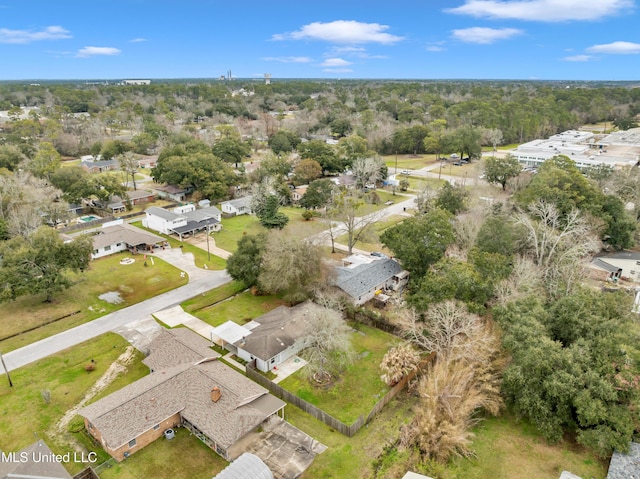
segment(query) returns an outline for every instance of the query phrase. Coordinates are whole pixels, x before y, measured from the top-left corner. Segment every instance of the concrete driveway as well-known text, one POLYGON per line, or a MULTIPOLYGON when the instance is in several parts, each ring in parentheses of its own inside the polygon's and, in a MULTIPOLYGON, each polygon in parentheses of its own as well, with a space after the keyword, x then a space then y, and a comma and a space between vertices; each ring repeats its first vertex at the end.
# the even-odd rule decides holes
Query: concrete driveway
POLYGON ((246 436, 230 450, 230 456, 235 457, 243 452, 249 452, 255 454, 270 468, 276 479, 297 479, 310 466, 316 455, 325 451, 327 447, 279 417, 271 416, 264 425, 261 432, 253 432, 246 436))

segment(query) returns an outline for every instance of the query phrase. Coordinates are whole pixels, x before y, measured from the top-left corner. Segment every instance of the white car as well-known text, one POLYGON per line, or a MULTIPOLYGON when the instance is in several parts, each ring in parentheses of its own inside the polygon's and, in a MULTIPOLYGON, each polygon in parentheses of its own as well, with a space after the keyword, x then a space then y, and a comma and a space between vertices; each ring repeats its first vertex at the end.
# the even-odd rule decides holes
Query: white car
POLYGON ((400 172, 400 174, 404 175, 408 175, 407 176, 411 174, 411 171, 405 169, 400 172))
POLYGON ((450 158, 453 159, 458 159, 459 157, 459 155, 455 153, 454 153, 450 155, 450 158))

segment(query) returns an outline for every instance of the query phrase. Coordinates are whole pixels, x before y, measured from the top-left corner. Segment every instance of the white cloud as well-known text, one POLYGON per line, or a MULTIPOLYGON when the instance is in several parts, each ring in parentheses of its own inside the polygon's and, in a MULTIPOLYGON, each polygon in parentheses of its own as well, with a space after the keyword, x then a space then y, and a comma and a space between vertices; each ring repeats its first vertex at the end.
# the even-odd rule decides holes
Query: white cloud
POLYGON ((263 59, 264 61, 284 63, 308 63, 312 61, 311 58, 302 56, 287 56, 285 57, 264 57, 263 59))
POLYGON ((139 43, 149 41, 145 38, 138 37, 140 38, 135 38, 131 40, 130 39, 130 43, 139 43))
POLYGON ((323 69, 323 72, 332 73, 353 73, 353 71, 352 69, 344 68, 326 68, 328 69, 323 69))
POLYGON ((276 34, 272 36, 272 40, 318 40, 341 44, 360 44, 369 43, 392 44, 402 40, 404 38, 384 32, 390 28, 389 26, 376 23, 364 23, 356 21, 340 20, 326 23, 316 22, 302 26, 300 30, 288 33, 280 34, 276 34))
POLYGON ((341 58, 327 58, 321 65, 321 66, 326 67, 345 67, 352 64, 352 62, 347 61, 341 58))
POLYGON ((587 51, 592 53, 615 54, 640 54, 640 44, 636 43, 621 41, 617 41, 608 44, 604 44, 596 45, 587 48, 587 51))
POLYGON ((69 31, 60 26, 49 26, 41 30, 37 31, 29 30, 13 30, 2 28, 0 28, 0 43, 11 44, 25 44, 38 41, 66 39, 73 38, 69 31))
POLYGON ((564 61, 573 62, 585 62, 589 61, 594 57, 590 55, 586 55, 582 54, 583 55, 568 56, 563 58, 564 61))
POLYGON ((453 37, 461 41, 469 43, 486 44, 490 44, 500 40, 504 40, 522 34, 522 30, 511 28, 502 28, 498 29, 482 27, 470 27, 472 28, 452 30, 453 37))
POLYGON ((76 56, 84 58, 94 56, 112 56, 120 54, 121 50, 111 47, 100 47, 89 46, 79 49, 76 56))
POLYGON ((444 41, 438 41, 436 42, 432 42, 427 44, 426 49, 427 51, 434 52, 438 52, 446 50, 445 46, 446 42, 444 41))
POLYGON ((633 8, 634 0, 596 0, 588 2, 584 0, 465 0, 464 5, 455 8, 445 9, 446 12, 457 14, 468 15, 479 18, 508 19, 548 22, 579 21, 599 20, 603 17, 618 14, 627 9, 633 8))

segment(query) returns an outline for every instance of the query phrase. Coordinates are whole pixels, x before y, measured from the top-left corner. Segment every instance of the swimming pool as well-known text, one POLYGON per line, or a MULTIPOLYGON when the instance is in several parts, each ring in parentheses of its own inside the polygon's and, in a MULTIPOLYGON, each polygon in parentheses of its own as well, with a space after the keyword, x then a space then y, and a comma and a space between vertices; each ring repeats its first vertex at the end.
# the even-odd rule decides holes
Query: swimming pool
POLYGON ((86 215, 88 216, 83 216, 78 219, 78 221, 84 223, 89 222, 100 219, 100 217, 93 215, 86 215))

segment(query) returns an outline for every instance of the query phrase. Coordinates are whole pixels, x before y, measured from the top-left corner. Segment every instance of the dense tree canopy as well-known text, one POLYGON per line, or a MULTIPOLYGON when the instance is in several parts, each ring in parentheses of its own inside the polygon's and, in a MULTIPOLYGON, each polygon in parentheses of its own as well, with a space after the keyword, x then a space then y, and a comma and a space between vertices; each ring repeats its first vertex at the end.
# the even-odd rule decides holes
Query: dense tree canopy
POLYGON ((266 245, 266 234, 263 233, 255 235, 244 235, 238 242, 237 250, 227 259, 227 271, 232 278, 245 284, 245 286, 250 287, 257 285, 262 258, 266 245))

